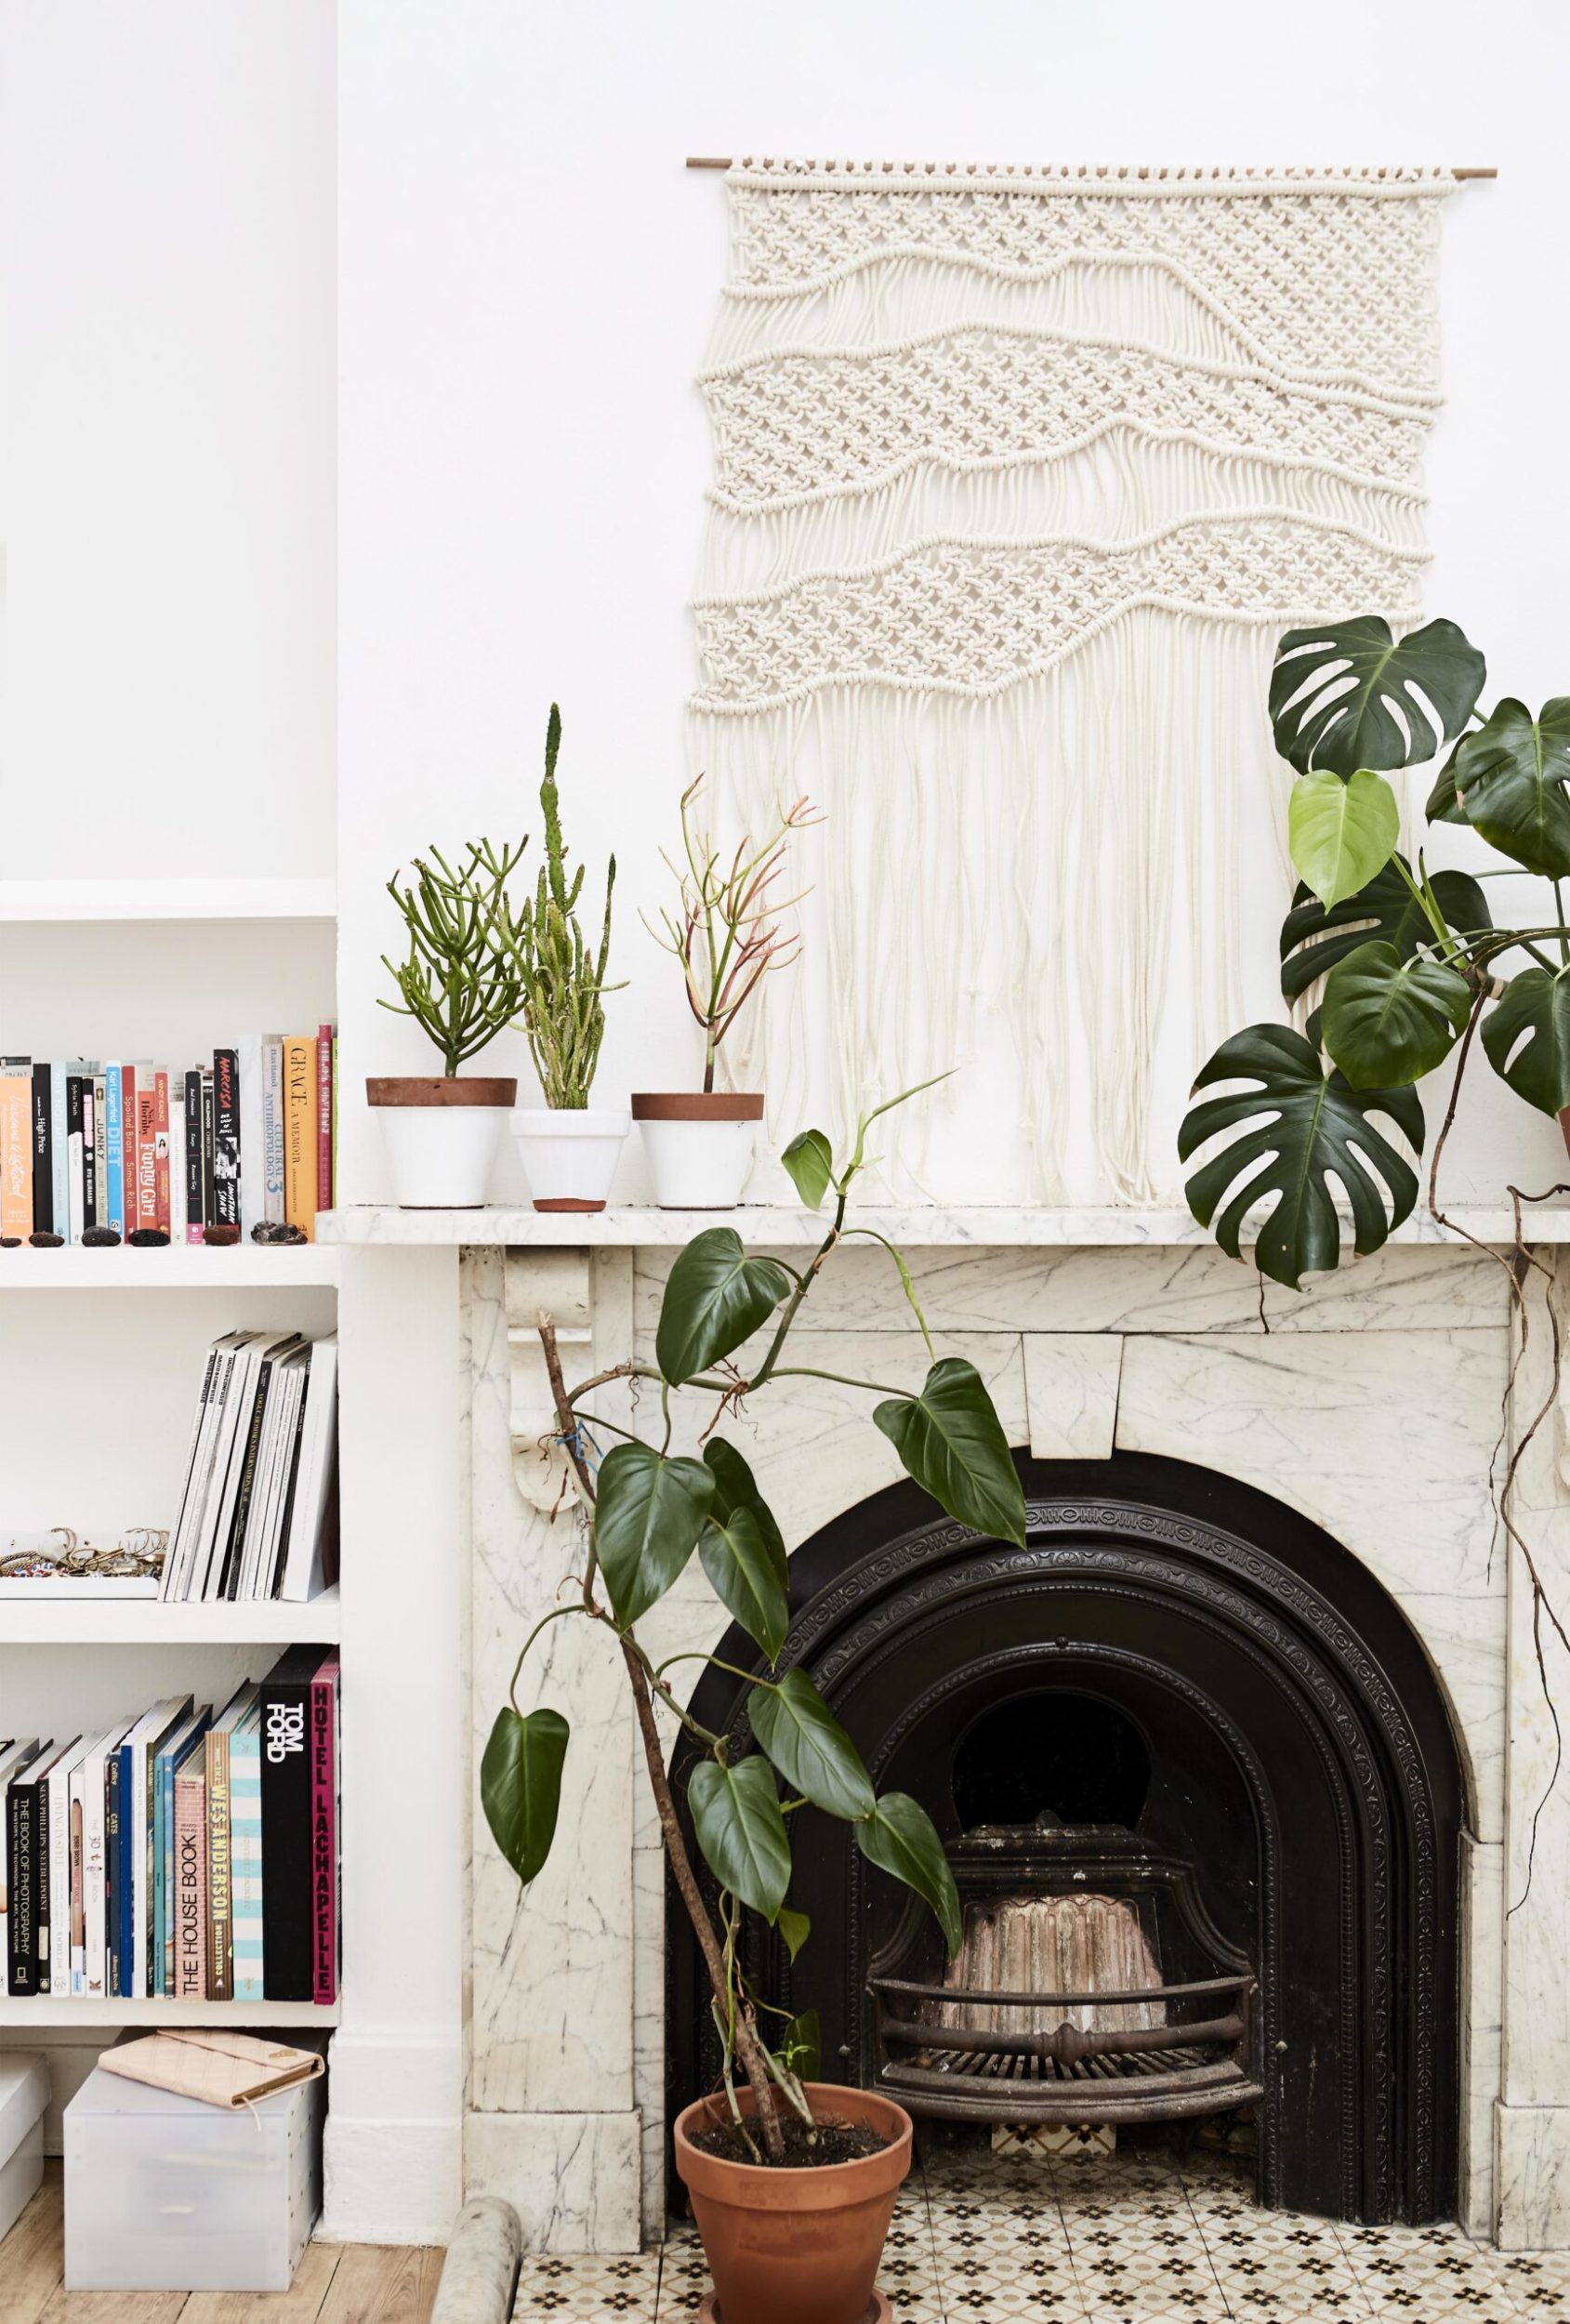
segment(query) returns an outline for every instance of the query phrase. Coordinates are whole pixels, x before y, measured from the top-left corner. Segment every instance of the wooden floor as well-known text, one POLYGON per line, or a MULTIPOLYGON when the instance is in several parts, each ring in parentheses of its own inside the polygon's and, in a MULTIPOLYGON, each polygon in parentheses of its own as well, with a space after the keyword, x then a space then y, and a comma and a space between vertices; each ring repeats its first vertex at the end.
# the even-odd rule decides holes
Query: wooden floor
POLYGON ((0 2242, 0 2324, 427 2324, 435 2296, 443 2254, 438 2249, 310 2244, 289 2292, 277 2295, 162 2292, 66 2292, 62 2283, 63 2220, 60 2164, 47 2163, 44 2185, 9 2236, 0 2242))

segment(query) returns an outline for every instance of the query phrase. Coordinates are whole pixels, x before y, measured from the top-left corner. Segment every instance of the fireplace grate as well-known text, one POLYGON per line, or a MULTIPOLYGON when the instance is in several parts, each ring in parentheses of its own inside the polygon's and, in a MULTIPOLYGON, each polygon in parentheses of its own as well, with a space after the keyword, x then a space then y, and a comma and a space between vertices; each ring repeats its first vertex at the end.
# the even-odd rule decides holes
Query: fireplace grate
POLYGON ((954 2004, 957 1988, 891 1978, 872 1980, 884 2062, 877 2081, 915 2114, 994 2122, 1080 2124, 1181 2119, 1232 2110, 1264 2094, 1250 2074, 1250 2010, 1255 1980, 1239 1976, 1115 1992, 1029 1993, 967 1990, 965 2000, 1003 2016, 1034 2012, 1037 2023, 1016 2032, 962 2030, 934 2020, 954 2004), (1095 2010, 1124 2003, 1143 2005, 1163 2021, 1141 2027, 1099 2030, 1068 2019, 1043 2023, 1043 2012, 1095 2010))

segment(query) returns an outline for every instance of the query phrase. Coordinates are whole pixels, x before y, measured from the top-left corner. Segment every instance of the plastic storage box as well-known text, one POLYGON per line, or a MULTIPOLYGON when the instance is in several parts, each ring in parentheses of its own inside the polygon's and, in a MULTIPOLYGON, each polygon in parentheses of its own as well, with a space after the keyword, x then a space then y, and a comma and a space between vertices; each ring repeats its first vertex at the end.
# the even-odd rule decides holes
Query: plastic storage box
POLYGON ((232 2112, 143 2085, 96 2068, 65 2110, 65 2284, 67 2290, 281 2291, 287 2291, 320 2210, 322 2124, 325 2081, 320 2078, 232 2112))
POLYGON ((50 2086, 46 2059, 40 2053, 25 2052, 0 2055, 0 2239, 9 2231, 41 2184, 43 2170, 43 2115, 48 2101, 50 2086))

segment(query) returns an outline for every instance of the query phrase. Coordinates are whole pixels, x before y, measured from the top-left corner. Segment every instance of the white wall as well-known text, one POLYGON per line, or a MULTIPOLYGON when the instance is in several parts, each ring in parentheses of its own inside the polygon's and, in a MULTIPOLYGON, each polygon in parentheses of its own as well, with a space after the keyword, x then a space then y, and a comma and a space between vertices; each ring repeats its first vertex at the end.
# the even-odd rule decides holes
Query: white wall
MULTIPOLYGON (((656 847, 669 839, 684 761, 680 705, 694 675, 687 615, 709 444, 694 386, 725 262, 725 196, 719 178, 682 169, 689 152, 1062 161, 1406 160, 1500 165, 1497 184, 1467 188, 1446 205, 1444 297, 1445 406, 1432 438, 1431 607, 1459 620, 1489 654, 1499 688, 1536 701, 1570 682, 1564 536, 1570 495, 1562 385, 1569 324, 1557 284, 1570 221, 1558 112, 1570 57, 1570 15, 1551 0, 1508 0, 1483 18, 1458 0, 1328 1, 1311 15, 1233 0, 1097 6, 1063 0, 800 0, 785 13, 750 0, 617 0, 524 11, 504 0, 344 0, 341 33, 344 754, 345 1024, 364 1032, 354 1063, 413 1070, 425 1053, 415 1029, 369 1010, 387 912, 375 883, 402 852, 437 834, 538 827, 534 799, 546 705, 562 702, 568 836, 592 862, 613 844, 621 867, 616 971, 635 984, 613 1002, 600 1087, 607 1100, 692 1076, 694 1047, 677 984, 635 916, 663 893, 656 847)), ((1451 1151, 1454 1191, 1557 1175, 1552 1128, 1484 1075, 1451 1151)), ((1007 1076, 983 1070, 962 1083, 966 1123, 940 1181, 960 1195, 1012 1120, 1007 1076)), ((1255 1013, 1274 1015, 1273 906, 1257 928, 1255 1013)), ((383 1189, 375 1142, 358 1147, 357 1190, 383 1189)), ((1173 1063, 1171 1111, 1193 1060, 1173 1063)))

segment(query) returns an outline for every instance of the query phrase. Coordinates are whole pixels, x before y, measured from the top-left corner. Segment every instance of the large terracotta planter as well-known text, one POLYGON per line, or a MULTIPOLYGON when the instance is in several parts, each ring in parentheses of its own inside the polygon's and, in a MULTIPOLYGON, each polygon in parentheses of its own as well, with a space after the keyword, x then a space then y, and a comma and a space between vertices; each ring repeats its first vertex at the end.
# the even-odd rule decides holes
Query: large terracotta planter
MULTIPOLYGON (((876 2278, 900 2185, 911 2169, 912 2122, 901 2106, 873 2092, 813 2083, 806 2088, 814 2113, 868 2125, 892 2144, 864 2159, 816 2168, 777 2170, 735 2163, 704 2153, 692 2137, 729 2119, 724 2100, 710 2096, 684 2109, 674 2126, 677 2170, 687 2186, 714 2282, 720 2324, 861 2324, 873 2300, 876 2278)), ((756 2111, 750 2090, 738 2093, 744 2115, 756 2111)))

